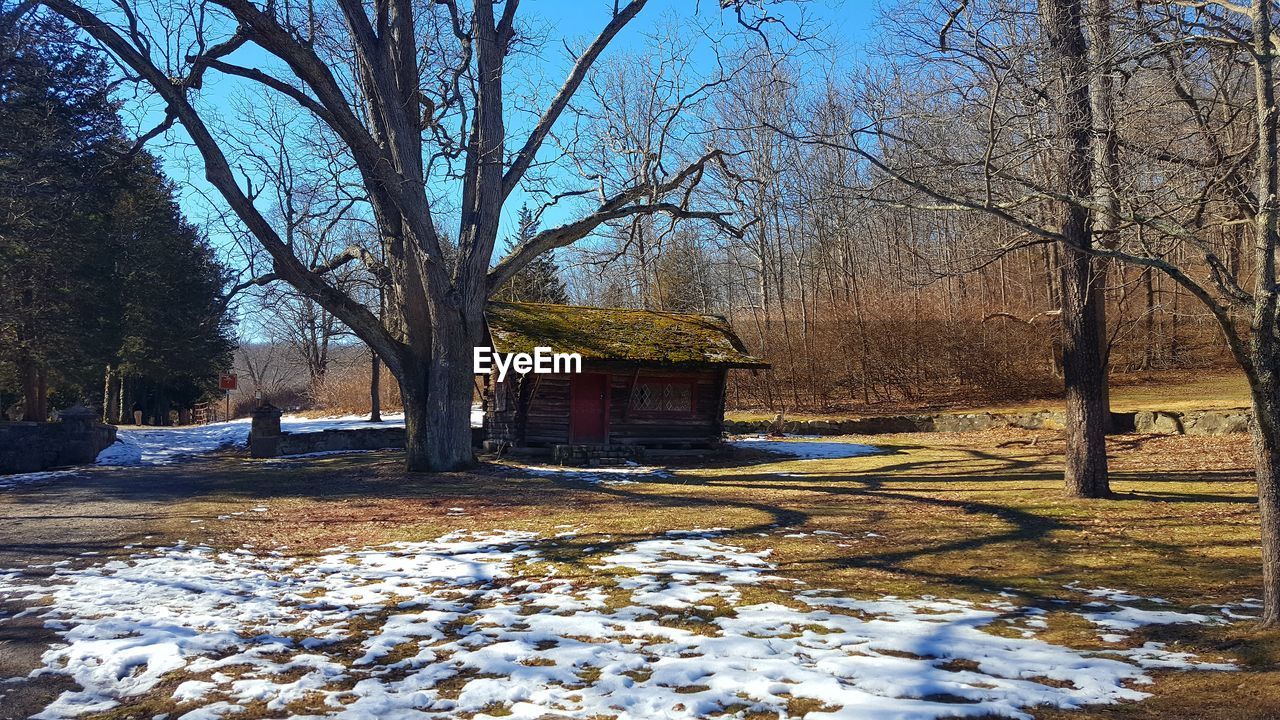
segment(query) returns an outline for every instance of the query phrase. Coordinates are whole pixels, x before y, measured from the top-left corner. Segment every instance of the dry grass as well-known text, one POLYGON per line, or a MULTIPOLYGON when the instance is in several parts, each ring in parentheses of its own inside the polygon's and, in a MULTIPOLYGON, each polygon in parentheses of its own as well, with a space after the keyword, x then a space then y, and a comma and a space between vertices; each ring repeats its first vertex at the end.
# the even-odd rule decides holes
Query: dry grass
MULTIPOLYGON (((1167 371, 1120 376, 1112 378, 1111 397, 1112 410, 1116 412, 1130 412, 1144 410, 1160 410, 1184 412, 1197 410, 1247 408, 1250 404, 1248 385, 1243 373, 1237 369, 1209 370, 1167 371)), ((1050 399, 1017 402, 981 408, 982 410, 1003 411, 1058 409, 1059 404, 1050 399)))
MULTIPOLYGON (((1220 370, 1166 371, 1112 377, 1111 406, 1114 412, 1130 412, 1144 410, 1186 411, 1216 409, 1247 408, 1250 404, 1248 386, 1243 374, 1235 369, 1220 370)), ((944 407, 924 405, 917 406, 895 406, 884 411, 889 414, 933 411, 956 412, 1026 412, 1061 409, 1061 398, 1045 397, 974 406, 962 403, 944 407)), ((878 412, 838 413, 787 412, 786 418, 800 420, 827 420, 874 415, 878 412)), ((727 418, 735 420, 759 420, 772 418, 776 412, 757 409, 741 409, 727 413, 727 418)))
MULTIPOLYGON (((553 535, 572 525, 579 533, 545 558, 564 577, 600 582, 591 566, 602 552, 673 528, 728 527, 727 541, 751 549, 772 548, 782 575, 863 597, 893 594, 906 596, 989 597, 992 591, 1009 587, 1033 597, 1061 597, 1062 586, 1073 581, 1168 598, 1181 606, 1238 601, 1259 593, 1257 522, 1248 441, 1240 435, 1220 438, 1124 436, 1110 443, 1116 498, 1097 501, 1070 500, 1061 494, 1061 437, 1054 432, 1009 431, 962 434, 914 434, 856 438, 886 448, 886 454, 849 459, 798 462, 742 457, 723 466, 679 470, 668 480, 632 485, 594 486, 544 478, 523 478, 505 466, 489 464, 469 473, 411 476, 402 472, 395 452, 266 464, 233 458, 171 471, 215 473, 208 493, 183 501, 165 536, 193 536, 188 517, 211 517, 261 502, 271 510, 200 525, 200 538, 221 545, 289 545, 293 552, 308 553, 325 547, 429 539, 451 530, 520 529, 553 535), (814 530, 835 531, 844 536, 812 534, 814 530)), ((1043 718, 1202 718, 1228 720, 1280 717, 1280 636, 1240 623, 1225 627, 1179 626, 1135 634, 1135 640, 1155 639, 1213 658, 1232 657, 1245 673, 1159 673, 1149 702, 1068 713, 1041 712, 1043 718)), ((1043 637, 1084 647, 1097 642, 1093 629, 1062 620, 1043 637)), ((774 590, 750 588, 744 602, 779 599, 774 590)))

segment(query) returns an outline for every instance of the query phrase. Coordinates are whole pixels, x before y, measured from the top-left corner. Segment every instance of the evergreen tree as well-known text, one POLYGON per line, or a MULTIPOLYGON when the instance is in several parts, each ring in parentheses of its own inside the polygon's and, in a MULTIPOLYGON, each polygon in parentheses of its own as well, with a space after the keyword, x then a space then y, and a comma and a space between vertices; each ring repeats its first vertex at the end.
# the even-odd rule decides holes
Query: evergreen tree
POLYGON ((671 238, 656 258, 653 282, 650 289, 650 306, 658 309, 677 312, 709 312, 712 305, 712 291, 708 278, 710 272, 709 261, 697 236, 682 227, 671 238))
POLYGON ((46 399, 50 388, 80 381, 94 363, 89 359, 111 344, 101 312, 83 300, 102 297, 109 283, 110 258, 100 232, 101 203, 94 190, 111 147, 120 137, 120 123, 109 97, 106 65, 98 54, 83 49, 68 26, 51 16, 35 15, 13 25, 0 40, 0 267, 5 279, 0 290, 0 363, 0 375, 22 391, 25 419, 44 420, 48 414, 46 399))
POLYGON ((0 411, 18 405, 26 419, 47 420, 51 405, 103 401, 105 367, 118 389, 127 374, 132 385, 163 402, 187 404, 210 387, 229 360, 230 344, 219 297, 225 278, 208 245, 182 217, 169 184, 150 154, 130 154, 116 106, 111 100, 108 67, 100 53, 88 50, 61 20, 37 12, 10 26, 0 39, 0 411))
POLYGON ((172 186, 151 156, 141 152, 121 169, 106 230, 117 249, 116 289, 119 332, 111 363, 122 387, 120 398, 128 408, 141 403, 148 417, 164 418, 171 407, 188 407, 209 389, 218 372, 226 368, 233 348, 220 294, 228 276, 200 232, 185 220, 175 200, 172 186))
MULTIPOLYGON (((540 256, 512 277, 500 290, 496 296, 500 300, 516 302, 534 302, 564 304, 568 302, 568 293, 553 253, 549 252, 540 256)), ((534 237, 538 231, 538 223, 527 206, 523 204, 519 212, 517 233, 506 241, 506 253, 509 253, 516 247, 534 237)))

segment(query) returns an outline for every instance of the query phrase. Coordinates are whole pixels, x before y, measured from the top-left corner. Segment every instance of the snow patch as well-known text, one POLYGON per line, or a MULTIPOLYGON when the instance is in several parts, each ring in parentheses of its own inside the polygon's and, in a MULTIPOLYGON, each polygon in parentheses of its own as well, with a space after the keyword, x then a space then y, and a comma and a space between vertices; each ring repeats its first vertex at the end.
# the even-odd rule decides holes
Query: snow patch
POLYGON ((643 466, 632 463, 625 466, 585 468, 578 467, 519 465, 518 467, 529 475, 537 477, 552 477, 594 484, 623 485, 669 478, 673 476, 670 472, 662 468, 643 466))
MULTIPOLYGON (((118 432, 116 443, 102 451, 97 458, 97 464, 119 466, 165 464, 230 447, 238 447, 247 445, 251 419, 243 418, 224 422, 193 426, 137 429, 123 429, 118 432)), ((398 427, 404 425, 403 413, 385 414, 382 422, 369 422, 365 415, 351 415, 316 418, 294 415, 284 415, 281 419, 281 429, 286 432, 302 433, 329 430, 398 427)), ((483 411, 477 406, 472 406, 471 423, 473 427, 479 426, 483 419, 483 411)))
POLYGON ((5 475, 0 475, 0 491, 10 489, 27 484, 51 480, 63 479, 75 476, 78 473, 74 470, 56 470, 5 475))
POLYGON ((1088 652, 1037 640, 1033 629, 1016 639, 986 629, 1015 615, 1037 620, 1044 610, 1017 605, 1009 592, 982 602, 935 598, 849 598, 831 590, 775 591, 769 601, 743 602, 747 589, 777 580, 770 553, 731 545, 719 529, 684 531, 618 545, 603 539, 591 573, 558 578, 548 558, 574 532, 570 528, 557 540, 517 531, 446 535, 434 541, 358 549, 337 548, 312 558, 243 548, 230 552, 184 543, 81 569, 58 567, 46 581, 0 572, 0 598, 50 603, 34 608, 63 640, 44 654, 41 672, 71 676, 82 689, 65 693, 36 717, 50 719, 104 711, 140 695, 157 691, 166 674, 180 669, 190 676, 170 692, 184 718, 222 718, 258 701, 275 714, 302 700, 326 717, 360 720, 383 717, 448 718, 464 713, 494 714, 499 706, 516 719, 547 715, 690 718, 737 712, 784 715, 794 698, 814 699, 828 708, 809 717, 831 719, 881 717, 921 720, 996 715, 1027 719, 1035 706, 1066 707, 1142 699, 1148 668, 1233 669, 1150 643, 1137 648, 1088 652))

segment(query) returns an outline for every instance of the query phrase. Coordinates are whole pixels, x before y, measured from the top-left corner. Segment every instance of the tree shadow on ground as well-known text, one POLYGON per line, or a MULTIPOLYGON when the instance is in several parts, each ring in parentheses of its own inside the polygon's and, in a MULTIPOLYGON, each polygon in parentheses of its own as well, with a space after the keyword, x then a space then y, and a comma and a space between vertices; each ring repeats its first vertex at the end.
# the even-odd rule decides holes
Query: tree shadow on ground
MULTIPOLYGON (((859 457, 853 469, 832 471, 805 461, 757 452, 739 472, 724 473, 724 464, 682 470, 670 476, 646 475, 638 485, 600 484, 572 478, 529 477, 508 465, 487 463, 470 472, 406 476, 398 452, 370 453, 291 461, 260 462, 229 452, 177 465, 90 472, 85 480, 26 487, 9 495, 0 518, 32 528, 26 538, 0 534, 0 557, 18 555, 82 557, 84 552, 110 553, 123 539, 133 543, 149 524, 206 518, 196 503, 267 503, 278 499, 332 503, 339 512, 343 503, 386 504, 400 512, 385 515, 390 522, 411 522, 425 514, 441 514, 451 505, 476 503, 476 510, 547 514, 563 507, 609 512, 619 502, 659 517, 672 512, 706 518, 705 527, 732 525, 721 535, 729 540, 802 527, 811 519, 809 495, 826 496, 840 506, 856 507, 871 524, 902 513, 972 520, 973 532, 966 537, 943 537, 871 553, 859 552, 807 561, 830 569, 864 569, 897 573, 929 582, 989 588, 994 579, 922 568, 929 558, 1013 545, 1051 554, 1056 548, 1051 536, 1089 531, 1078 519, 1000 501, 1036 491, 1050 498, 1061 480, 1061 471, 1046 465, 1044 455, 1012 457, 974 448, 947 447, 947 457, 919 457, 924 445, 900 445, 877 457, 890 462, 867 465, 859 457), (91 531, 52 536, 40 528, 96 524, 129 529, 100 537, 91 531), (893 513, 876 510, 892 504, 893 513)), ((1135 503, 1193 503, 1246 506, 1255 501, 1250 496, 1203 491, 1201 483, 1247 483, 1248 476, 1234 471, 1115 473, 1114 480, 1121 490, 1113 500, 1093 501, 1096 511, 1135 503)), ((1133 540, 1136 548, 1176 562, 1188 559, 1185 546, 1152 537, 1133 540)), ((618 533, 608 539, 594 537, 594 552, 604 553, 675 527, 648 533, 618 533)))

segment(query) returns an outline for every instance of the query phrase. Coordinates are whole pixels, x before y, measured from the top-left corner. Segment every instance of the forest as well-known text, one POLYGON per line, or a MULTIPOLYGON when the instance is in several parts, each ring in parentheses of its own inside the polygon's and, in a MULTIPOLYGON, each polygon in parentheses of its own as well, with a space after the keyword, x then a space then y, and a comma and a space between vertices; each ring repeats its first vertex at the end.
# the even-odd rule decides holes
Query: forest
MULTIPOLYGON (((765 48, 746 38, 743 65, 713 78, 664 57, 665 49, 692 41, 697 29, 672 28, 631 52, 601 61, 600 78, 587 87, 603 114, 581 133, 623 159, 659 152, 679 158, 708 135, 734 159, 732 167, 709 169, 687 201, 733 219, 733 226, 656 214, 606 222, 589 238, 549 254, 498 291, 502 298, 709 313, 729 317, 753 348, 774 363, 771 373, 735 378, 732 406, 795 412, 941 406, 1055 396, 1062 392, 1061 272, 1064 250, 1020 222, 1043 227, 1053 222, 1053 202, 1027 190, 1051 181, 1056 138, 1044 102, 1051 80, 1036 71, 1036 19, 1013 3, 976 3, 949 24, 949 46, 939 47, 945 3, 883 13, 876 65, 866 71, 806 65, 815 48, 765 48), (964 190, 964 197, 941 201, 889 171, 919 171, 930 185, 964 190), (863 147, 892 149, 892 167, 878 168, 860 154, 863 147), (930 127, 909 139, 893 135, 906 116, 930 127), (982 210, 982 203, 1017 206, 1018 223, 982 210), (942 57, 955 68, 943 75, 923 58, 942 57), (965 138, 961 145, 943 146, 931 137, 965 138), (1001 66, 1007 56, 1019 56, 1026 66, 1001 66), (999 26, 1004 46, 988 44, 999 26)), ((1179 31, 1172 18, 1122 16, 1118 10, 1107 18, 1113 48, 1106 58, 1123 81, 1109 89, 1108 137, 1118 188, 1163 217, 1185 214, 1212 239, 1215 256, 1236 281, 1252 272, 1250 238, 1237 216, 1251 189, 1223 185, 1204 159, 1170 157, 1167 148, 1219 144, 1214 169, 1245 160, 1251 141, 1246 59, 1208 52, 1164 68, 1159 57, 1137 58, 1136 33, 1179 31), (1181 89, 1219 78, 1238 84, 1225 95, 1181 97, 1181 89), (1169 173, 1168 198, 1151 198, 1136 182, 1154 172, 1169 173), (1154 112, 1182 118, 1183 125, 1150 136, 1141 118, 1154 112)), ((251 289, 239 306, 247 319, 239 370, 292 402, 356 411, 367 401, 370 357, 353 352, 351 332, 319 303, 287 288, 251 289), (287 367, 291 382, 269 381, 264 363, 287 367)), ((1097 258, 1104 321, 1099 340, 1112 375, 1235 366, 1213 314, 1187 288, 1156 268, 1097 258)), ((279 153, 252 158, 275 192, 271 210, 314 263, 340 253, 368 222, 344 198, 343 179, 318 164, 327 148, 320 147, 306 166, 293 156, 286 168, 279 153)), ((1117 220, 1105 233, 1108 245, 1150 246, 1198 272, 1209 272, 1201 253, 1141 223, 1117 220)), ((524 203, 507 233, 506 250, 533 236, 549 208, 524 203)), ((310 131, 271 112, 269 136, 299 154, 310 131)), ((358 271, 343 269, 332 281, 379 302, 358 271)), ((262 262, 260 249, 245 241, 246 268, 262 262)))
MULTIPOLYGON (((646 3, 618 7, 595 39, 570 54, 567 80, 557 89, 537 81, 538 28, 504 11, 490 28, 452 4, 400 20, 404 37, 432 30, 426 48, 395 48, 374 30, 342 33, 355 55, 316 42, 330 31, 239 4, 165 32, 187 52, 153 57, 149 36, 166 26, 164 14, 121 26, 67 0, 49 0, 47 8, 78 26, 164 108, 158 123, 138 126, 135 136, 204 169, 205 231, 216 234, 227 277, 205 263, 200 322, 217 338, 227 317, 237 317, 249 393, 265 396, 267 376, 284 377, 294 405, 361 395, 335 386, 366 384, 381 404, 383 374, 407 416, 410 466, 447 468, 471 463, 468 428, 474 385, 465 365, 483 330, 484 303, 499 297, 713 313, 726 317, 774 369, 735 378, 728 405, 788 412, 957 404, 1063 395, 1069 431, 1067 481, 1083 494, 1105 494, 1108 377, 1126 372, 1237 365, 1245 372, 1259 418, 1277 412, 1275 265, 1273 78, 1270 6, 935 0, 887 7, 856 55, 828 19, 786 2, 733 2, 731 14, 695 13, 610 48, 646 3), (203 106, 195 96, 212 73, 261 92, 203 106), (361 344, 369 350, 364 369, 332 374, 329 363, 361 344), (232 59, 251 45, 280 61, 264 70, 232 59), (418 68, 398 75, 372 71, 372 64, 418 68), (504 156, 505 171, 479 159, 504 156)), ((142 356, 108 332, 103 374, 129 377, 142 356)), ((39 415, 43 366, 22 349, 12 371, 39 415)), ((137 384, 106 379, 102 403, 119 407, 137 384)), ((42 334, 21 320, 9 324, 17 347, 42 334)), ((1260 426, 1264 456, 1280 431, 1260 426)))

